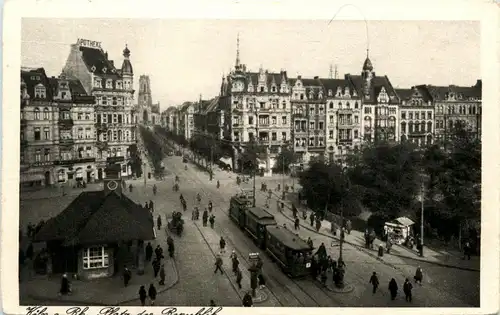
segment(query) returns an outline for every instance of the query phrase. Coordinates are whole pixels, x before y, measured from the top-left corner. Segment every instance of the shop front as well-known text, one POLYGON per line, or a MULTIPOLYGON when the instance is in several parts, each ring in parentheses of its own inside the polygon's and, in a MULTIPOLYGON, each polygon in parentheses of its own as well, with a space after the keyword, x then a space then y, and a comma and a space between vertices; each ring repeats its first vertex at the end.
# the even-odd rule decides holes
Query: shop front
POLYGON ((95 181, 96 167, 94 157, 89 159, 69 160, 61 161, 57 161, 54 171, 57 183, 62 184, 67 184, 79 187, 95 181))

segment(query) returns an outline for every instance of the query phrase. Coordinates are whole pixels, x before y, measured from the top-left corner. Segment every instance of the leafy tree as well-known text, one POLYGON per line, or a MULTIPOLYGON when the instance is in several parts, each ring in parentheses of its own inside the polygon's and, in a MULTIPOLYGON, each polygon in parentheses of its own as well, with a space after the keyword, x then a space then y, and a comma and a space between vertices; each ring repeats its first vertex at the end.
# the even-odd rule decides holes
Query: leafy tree
POLYGON ((161 164, 163 159, 166 155, 163 149, 163 145, 161 140, 156 136, 148 129, 142 126, 139 126, 140 133, 144 143, 145 149, 147 152, 150 159, 153 164, 155 174, 159 174, 159 173, 162 168, 161 164))
POLYGON ((244 149, 240 156, 240 167, 242 172, 247 173, 258 172, 258 166, 259 162, 258 161, 259 157, 265 149, 264 147, 259 145, 256 141, 252 139, 247 145, 244 149))
POLYGON ((293 150, 288 147, 284 147, 281 151, 276 158, 276 163, 274 167, 274 171, 278 173, 284 172, 287 173, 290 171, 290 165, 296 163, 298 159, 297 155, 293 150))
POLYGON ((395 145, 387 144, 382 144, 375 146, 368 146, 363 149, 358 163, 354 163, 348 171, 349 176, 353 184, 358 186, 363 195, 363 202, 372 212, 380 211, 385 213, 392 217, 396 217, 401 211, 409 209, 418 191, 420 174, 420 155, 410 143, 400 143, 395 145))
POLYGON ((129 146, 130 157, 131 161, 131 167, 132 173, 136 175, 134 176, 141 177, 142 175, 142 160, 138 151, 137 146, 138 145, 134 144, 129 146))

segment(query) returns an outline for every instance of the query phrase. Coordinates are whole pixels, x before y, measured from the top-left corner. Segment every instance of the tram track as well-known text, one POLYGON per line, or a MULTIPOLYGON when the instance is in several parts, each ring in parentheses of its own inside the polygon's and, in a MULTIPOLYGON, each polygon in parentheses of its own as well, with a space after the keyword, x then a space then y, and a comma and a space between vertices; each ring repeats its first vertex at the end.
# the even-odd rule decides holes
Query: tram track
MULTIPOLYGON (((267 283, 267 291, 274 296, 280 305, 285 306, 292 306, 315 307, 321 306, 330 307, 333 301, 337 304, 344 304, 339 300, 331 296, 331 292, 316 284, 309 284, 316 281, 300 281, 285 276, 273 262, 267 256, 263 258, 267 265, 273 266, 278 272, 266 273, 267 283), (292 297, 292 299, 283 299, 283 295, 292 297), (303 288, 304 284, 308 284, 308 289, 303 288), (270 274, 280 274, 279 278, 270 274), (285 283, 288 281, 294 285, 290 289, 290 283, 285 283), (286 277, 286 280, 278 279, 286 277), (315 291, 314 295, 309 291, 315 291)), ((200 188, 200 192, 207 198, 211 198, 220 205, 230 203, 219 193, 208 193, 209 186, 191 173, 185 170, 180 170, 187 180, 201 184, 205 188, 200 188)), ((232 244, 232 246, 242 259, 249 265, 251 265, 245 254, 240 251, 233 240, 234 231, 229 232, 227 227, 225 231, 219 223, 220 228, 216 231, 232 244)), ((242 238, 246 248, 249 248, 255 251, 262 251, 244 234, 242 238)), ((218 207, 224 215, 224 219, 229 221, 228 212, 223 209, 223 207, 218 207)), ((244 233, 231 222, 229 222, 231 229, 237 230, 244 233)))

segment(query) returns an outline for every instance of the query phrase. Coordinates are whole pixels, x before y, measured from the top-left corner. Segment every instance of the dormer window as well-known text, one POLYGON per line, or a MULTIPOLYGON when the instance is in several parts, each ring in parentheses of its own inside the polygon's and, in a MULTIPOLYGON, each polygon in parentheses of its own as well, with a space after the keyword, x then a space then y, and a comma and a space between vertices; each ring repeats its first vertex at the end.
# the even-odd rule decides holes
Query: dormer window
POLYGON ((349 87, 345 87, 345 92, 343 93, 347 96, 351 96, 350 95, 349 87))
POLYGON ((264 92, 264 88, 262 85, 260 88, 260 92, 264 93, 262 92, 264 92))
POLYGON ((107 72, 107 68, 105 66, 102 70, 103 73, 106 73, 107 72))
POLYGON ((337 97, 341 97, 342 95, 342 91, 340 85, 337 89, 336 94, 337 97))
POLYGON ((93 66, 91 68, 91 72, 95 72, 96 68, 97 67, 93 66))
POLYGON ((271 90, 273 91, 271 92, 276 92, 276 86, 272 86, 271 90))
POLYGON ((333 96, 333 92, 330 88, 328 91, 328 96, 331 97, 333 96))
POLYGON ((94 87, 99 88, 101 88, 101 79, 96 79, 95 82, 94 87))
POLYGON ((122 82, 121 81, 117 81, 116 84, 117 89, 122 89, 123 87, 122 82))
POLYGON ((309 94, 309 99, 311 99, 312 100, 314 96, 313 92, 311 91, 309 94))
POLYGON ((35 86, 35 98, 40 98, 42 99, 46 98, 46 88, 41 84, 39 84, 35 86))
POLYGON ((320 91, 318 95, 318 99, 322 99, 323 97, 323 92, 320 91))
POLYGON ((110 79, 106 80, 106 87, 107 89, 111 89, 112 87, 112 80, 108 80, 110 79))

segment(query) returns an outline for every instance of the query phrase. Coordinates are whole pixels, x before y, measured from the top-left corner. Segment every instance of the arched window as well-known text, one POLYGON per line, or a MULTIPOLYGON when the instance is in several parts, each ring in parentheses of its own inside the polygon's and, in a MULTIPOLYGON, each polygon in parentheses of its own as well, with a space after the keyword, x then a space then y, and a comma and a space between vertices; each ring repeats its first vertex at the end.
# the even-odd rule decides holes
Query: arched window
POLYGON ((390 128, 395 128, 396 126, 396 118, 392 116, 389 119, 389 120, 388 124, 390 128))
POLYGON ((432 132, 432 122, 427 122, 427 132, 432 132))
POLYGON ((405 133, 407 132, 406 127, 407 126, 406 122, 402 122, 401 125, 401 133, 405 133))
POLYGON ((346 108, 349 109, 350 108, 350 104, 348 101, 346 104, 346 108))
POLYGON ((338 108, 341 109, 342 109, 342 104, 340 101, 338 104, 338 108))
POLYGON ((410 121, 408 124, 408 130, 409 128, 408 132, 411 133, 414 131, 413 126, 413 122, 410 121))
POLYGON ((354 105, 354 108, 357 109, 359 108, 359 105, 357 101, 356 101, 354 105))
POLYGON ((49 120, 49 110, 48 108, 44 108, 43 113, 43 119, 45 120, 49 120))
POLYGON ((112 141, 113 137, 112 139, 112 130, 108 130, 107 135, 108 141, 112 141))
POLYGON ((427 135, 426 139, 427 137, 427 145, 428 145, 432 144, 432 135, 427 135))
POLYGON ((35 108, 34 111, 34 118, 35 120, 39 120, 41 119, 40 114, 40 110, 39 108, 35 108))
POLYGON ((476 112, 476 107, 474 106, 472 106, 472 114, 474 114, 475 116, 476 112))
POLYGON ((118 141, 122 141, 122 131, 120 130, 118 130, 118 141))

